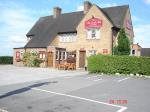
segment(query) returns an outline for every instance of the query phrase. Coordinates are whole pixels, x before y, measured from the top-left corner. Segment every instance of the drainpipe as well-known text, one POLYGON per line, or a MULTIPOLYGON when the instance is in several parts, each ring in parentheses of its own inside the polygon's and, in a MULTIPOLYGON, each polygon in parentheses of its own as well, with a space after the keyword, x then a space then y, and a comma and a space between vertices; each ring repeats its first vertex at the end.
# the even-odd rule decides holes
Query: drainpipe
POLYGON ((45 67, 48 67, 48 54, 47 50, 48 51, 46 46, 45 50, 46 48, 46 52, 45 56, 46 54, 45 63, 46 64, 45 67))
POLYGON ((113 26, 111 29, 112 31, 111 36, 112 40, 111 38, 112 42, 112 46, 111 44, 112 48, 112 55, 114 55, 113 50, 113 26))

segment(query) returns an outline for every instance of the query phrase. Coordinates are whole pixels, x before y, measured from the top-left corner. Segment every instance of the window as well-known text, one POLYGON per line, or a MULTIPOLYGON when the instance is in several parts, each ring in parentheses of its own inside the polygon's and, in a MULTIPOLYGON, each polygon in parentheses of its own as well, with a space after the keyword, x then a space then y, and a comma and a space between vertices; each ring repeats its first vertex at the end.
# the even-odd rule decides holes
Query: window
POLYGON ((59 59, 62 60, 62 53, 63 52, 59 51, 59 59))
POLYGON ((59 58, 59 51, 56 51, 56 60, 60 59, 59 58))
POLYGON ((89 50, 89 56, 96 55, 96 52, 98 51, 94 50, 89 50))
POLYGON ((77 33, 68 33, 64 34, 60 34, 59 37, 60 42, 75 42, 77 37, 76 34, 77 33))
POLYGON ((92 29, 91 33, 92 31, 91 37, 94 38, 96 37, 96 31, 97 30, 93 29, 92 29))
POLYGON ((24 52, 22 50, 20 53, 21 60, 23 57, 24 52))
POLYGON ((67 59, 67 55, 66 51, 56 51, 56 60, 63 60, 67 59))
POLYGON ((45 59, 46 58, 46 54, 45 51, 39 51, 39 58, 41 59, 45 59))
POLYGON ((63 58, 65 61, 66 57, 66 52, 64 50, 63 54, 63 58))
POLYGON ((92 29, 87 29, 87 39, 99 39, 100 37, 100 30, 95 28, 90 28, 92 29))
POLYGON ((42 58, 43 57, 41 53, 40 54, 40 58, 42 58))
POLYGON ((45 57, 45 53, 43 53, 43 59, 45 59, 46 55, 45 57))

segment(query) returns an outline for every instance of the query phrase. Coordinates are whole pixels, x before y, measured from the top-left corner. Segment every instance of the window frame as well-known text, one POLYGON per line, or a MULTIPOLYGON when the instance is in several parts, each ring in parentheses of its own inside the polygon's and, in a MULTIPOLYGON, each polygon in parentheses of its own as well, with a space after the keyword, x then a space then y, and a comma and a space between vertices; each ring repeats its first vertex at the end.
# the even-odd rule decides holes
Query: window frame
POLYGON ((22 60, 24 52, 24 51, 20 51, 20 57, 22 60))
POLYGON ((98 50, 89 50, 88 53, 89 56, 96 55, 97 51, 98 50))
POLYGON ((67 33, 65 34, 61 34, 59 35, 59 39, 60 43, 67 43, 76 42, 77 38, 77 33, 67 33))
POLYGON ((101 33, 100 29, 96 28, 88 28, 90 29, 86 29, 87 40, 88 39, 100 39, 100 31, 101 33))
POLYGON ((56 60, 59 60, 59 52, 61 51, 57 50, 56 51, 56 60))
MULTIPOLYGON (((44 51, 39 51, 39 58, 42 59, 46 59, 46 52, 44 51)), ((34 51, 34 53, 35 53, 35 52, 34 51)))

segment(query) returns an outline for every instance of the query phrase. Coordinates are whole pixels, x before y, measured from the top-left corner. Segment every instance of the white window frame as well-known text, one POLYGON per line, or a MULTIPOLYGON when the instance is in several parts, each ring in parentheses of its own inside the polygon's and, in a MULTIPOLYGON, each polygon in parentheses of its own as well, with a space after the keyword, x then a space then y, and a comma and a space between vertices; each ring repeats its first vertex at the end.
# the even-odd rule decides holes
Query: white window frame
POLYGON ((87 35, 87 39, 100 39, 100 31, 101 33, 100 29, 96 28, 91 28, 86 30, 87 35), (93 36, 94 35, 96 36, 93 36))
POLYGON ((56 60, 59 60, 59 50, 56 50, 56 60))
POLYGON ((59 41, 64 43, 67 42, 65 43, 70 42, 75 42, 77 38, 77 34, 75 33, 68 33, 64 34, 60 34, 59 37, 59 41))
POLYGON ((61 59, 66 60, 66 53, 67 52, 63 51, 62 56, 63 58, 61 59))
MULTIPOLYGON (((42 54, 40 51, 39 56, 40 59, 45 59, 46 57, 46 52, 42 52, 42 54)), ((36 53, 38 51, 33 52, 36 53)))
POLYGON ((41 56, 39 56, 41 60, 43 58, 43 54, 41 53, 39 55, 41 56))
POLYGON ((44 53, 43 52, 43 57, 41 58, 45 59, 46 58, 46 54, 44 53))
POLYGON ((89 56, 96 55, 97 51, 98 50, 89 50, 88 53, 89 56))
POLYGON ((63 52, 61 51, 59 51, 59 60, 62 60, 62 56, 63 52))
POLYGON ((22 60, 24 52, 24 51, 20 51, 20 57, 22 60))

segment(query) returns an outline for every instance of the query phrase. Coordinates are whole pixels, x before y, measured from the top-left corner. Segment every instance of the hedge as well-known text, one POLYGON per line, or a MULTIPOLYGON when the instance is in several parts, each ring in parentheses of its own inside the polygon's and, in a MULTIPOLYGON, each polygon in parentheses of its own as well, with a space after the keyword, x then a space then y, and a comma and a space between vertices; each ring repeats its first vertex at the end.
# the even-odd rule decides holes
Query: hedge
POLYGON ((11 56, 0 56, 0 64, 13 64, 13 57, 11 56))
POLYGON ((92 73, 100 73, 113 74, 117 73, 124 74, 128 74, 132 73, 133 74, 150 75, 150 57, 143 57, 127 56, 114 56, 106 55, 108 56, 100 55, 93 55, 95 56, 90 56, 88 59, 88 71, 92 73))

